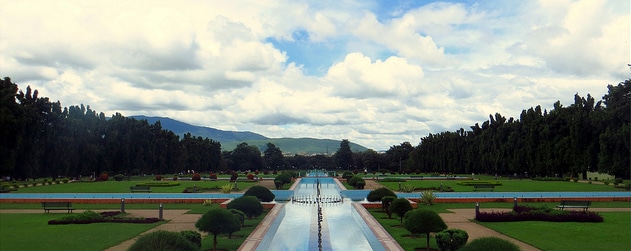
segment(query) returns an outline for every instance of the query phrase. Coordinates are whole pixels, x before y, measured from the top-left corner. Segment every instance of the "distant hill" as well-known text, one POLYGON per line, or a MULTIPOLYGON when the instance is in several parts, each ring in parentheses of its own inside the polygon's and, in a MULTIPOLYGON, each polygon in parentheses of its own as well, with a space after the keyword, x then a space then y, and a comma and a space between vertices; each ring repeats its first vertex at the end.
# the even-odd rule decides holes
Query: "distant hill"
MULTIPOLYGON (((257 146, 263 152, 266 148, 267 143, 270 142, 277 146, 284 154, 331 154, 337 151, 342 140, 304 138, 269 138, 259 134, 251 132, 246 132, 224 131, 208 127, 196 126, 172 119, 164 117, 151 117, 139 115, 130 117, 140 120, 146 120, 153 125, 156 121, 160 121, 162 128, 168 130, 172 131, 176 134, 182 136, 186 133, 190 133, 194 136, 199 136, 203 138, 208 138, 222 143, 222 150, 232 150, 240 143, 245 142, 249 145, 257 146)), ((351 150, 354 152, 362 152, 368 149, 351 141, 351 150)))

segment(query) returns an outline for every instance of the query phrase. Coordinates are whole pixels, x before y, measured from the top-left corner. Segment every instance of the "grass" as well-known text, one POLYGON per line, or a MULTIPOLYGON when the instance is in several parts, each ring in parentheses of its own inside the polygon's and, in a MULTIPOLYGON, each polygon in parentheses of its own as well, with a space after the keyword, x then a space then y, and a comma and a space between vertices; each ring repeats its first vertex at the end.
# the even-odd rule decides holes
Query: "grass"
POLYGON ((58 250, 62 251, 67 250, 103 250, 107 248, 118 244, 163 223, 143 224, 133 224, 109 223, 87 224, 53 225, 48 225, 47 222, 54 219, 59 219, 69 214, 43 214, 0 214, 0 242, 0 250, 46 250, 53 251, 58 250))
MULTIPOLYGON (((129 193, 130 191, 129 187, 149 181, 155 182, 151 180, 139 180, 137 181, 116 181, 94 182, 75 182, 64 184, 65 183, 41 186, 41 185, 35 187, 31 186, 25 188, 21 187, 12 193, 129 193)), ((180 186, 164 187, 151 187, 152 193, 181 193, 187 187, 199 187, 218 188, 229 183, 229 180, 205 181, 186 181, 176 181, 180 183, 180 186)), ((257 184, 257 182, 238 180, 238 189, 243 190, 257 184)))
POLYGON ((602 223, 587 223, 565 222, 558 223, 552 222, 533 221, 515 222, 478 222, 482 225, 532 245, 542 250, 553 251, 572 250, 577 251, 586 250, 629 250, 631 243, 631 229, 629 225, 631 221, 631 215, 627 212, 604 212, 599 214, 606 220, 602 223))
MULTIPOLYGON (((604 191, 625 191, 609 185, 599 184, 591 184, 579 182, 555 181, 544 181, 522 180, 498 180, 502 184, 494 187, 494 192, 543 192, 547 191, 566 192, 581 192, 604 191)), ((473 192, 473 186, 468 186, 458 185, 456 180, 407 180, 401 184, 411 185, 417 188, 421 188, 440 187, 442 183, 444 188, 451 187, 456 192, 473 192)), ((399 182, 380 182, 380 184, 393 190, 397 191, 399 187, 399 182)))

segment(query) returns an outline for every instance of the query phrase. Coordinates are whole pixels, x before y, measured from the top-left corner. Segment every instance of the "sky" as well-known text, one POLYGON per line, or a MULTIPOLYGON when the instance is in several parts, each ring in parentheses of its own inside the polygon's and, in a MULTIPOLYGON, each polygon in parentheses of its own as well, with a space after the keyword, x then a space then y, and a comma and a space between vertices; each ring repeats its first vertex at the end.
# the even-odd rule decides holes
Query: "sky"
POLYGON ((598 101, 607 91, 607 85, 615 85, 629 78, 630 48, 630 4, 628 0, 606 0, 406 1, 338 1, 221 0, 141 1, 28 0, 16 1, 0 0, 0 75, 10 77, 23 91, 29 85, 43 96, 62 103, 64 107, 83 104, 109 117, 118 112, 126 116, 141 115, 167 117, 195 125, 235 131, 251 131, 270 137, 345 139, 375 150, 386 150, 405 141, 417 146, 427 134, 466 129, 496 113, 518 119, 522 110, 539 105, 549 110, 558 99, 565 106, 572 105, 574 94, 594 96, 598 101))

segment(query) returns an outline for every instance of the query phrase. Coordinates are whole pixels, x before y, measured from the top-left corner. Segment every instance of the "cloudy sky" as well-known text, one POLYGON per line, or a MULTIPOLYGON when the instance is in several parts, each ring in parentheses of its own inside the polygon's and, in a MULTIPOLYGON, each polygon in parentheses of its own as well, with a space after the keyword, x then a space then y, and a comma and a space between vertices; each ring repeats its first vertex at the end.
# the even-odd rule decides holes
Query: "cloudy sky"
POLYGON ((572 104, 574 93, 583 96, 589 93, 598 99, 607 92, 606 86, 629 79, 630 47, 630 4, 628 0, 456 1, 288 1, 260 0, 238 1, 88 1, 80 0, 28 1, 0 1, 0 74, 9 77, 23 89, 29 85, 54 101, 58 100, 65 106, 84 104, 109 116, 120 111, 124 116, 141 115, 169 117, 192 124, 227 130, 252 131, 270 137, 301 137, 345 139, 380 151, 407 141, 415 145, 427 134, 466 128, 497 112, 505 116, 518 118, 521 110, 538 105, 548 109, 559 99, 565 107, 572 104))

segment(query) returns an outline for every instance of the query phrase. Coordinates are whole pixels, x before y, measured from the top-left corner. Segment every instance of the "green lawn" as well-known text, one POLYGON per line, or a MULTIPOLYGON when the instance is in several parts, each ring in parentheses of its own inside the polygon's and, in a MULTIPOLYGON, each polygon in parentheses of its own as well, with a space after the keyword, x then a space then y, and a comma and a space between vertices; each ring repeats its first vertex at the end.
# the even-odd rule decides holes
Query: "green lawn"
MULTIPOLYGON (((10 193, 129 193, 130 191, 129 187, 146 182, 157 182, 149 180, 141 181, 111 181, 99 182, 77 182, 48 185, 42 186, 40 185, 35 187, 31 186, 25 188, 21 186, 18 190, 10 193)), ((229 180, 219 180, 215 181, 177 181, 181 185, 168 187, 151 187, 152 193, 180 193, 187 187, 193 187, 218 188, 229 183, 229 180)), ((239 190, 243 190, 257 184, 257 182, 249 181, 239 181, 237 182, 239 190)), ((218 194, 221 191, 217 190, 218 194)), ((170 181, 161 181, 166 182, 170 181)))
POLYGON ((605 213, 598 213, 606 220, 602 223, 549 222, 535 221, 513 222, 480 222, 480 224, 485 226, 546 251, 560 251, 571 250, 575 251, 608 250, 628 250, 631 245, 631 214, 627 212, 607 212, 605 213))
POLYGON ((0 250, 43 250, 52 251, 57 250, 61 251, 70 250, 101 250, 118 244, 162 223, 146 224, 102 223, 90 224, 48 225, 47 222, 53 219, 59 219, 67 215, 58 213, 52 214, 0 214, 0 250))
MULTIPOLYGON (((544 181, 522 180, 497 180, 503 184, 499 186, 495 186, 494 192, 541 192, 550 191, 561 192, 568 191, 577 192, 600 191, 625 191, 609 185, 599 184, 591 184, 579 182, 555 181, 544 181)), ((460 181, 454 180, 408 180, 401 183, 402 185, 413 186, 416 188, 429 188, 434 187, 439 188, 442 184, 444 188, 451 187, 456 192, 473 192, 473 186, 465 186, 456 184, 460 181)), ((380 182, 380 184, 396 191, 399 189, 399 182, 380 182)))

